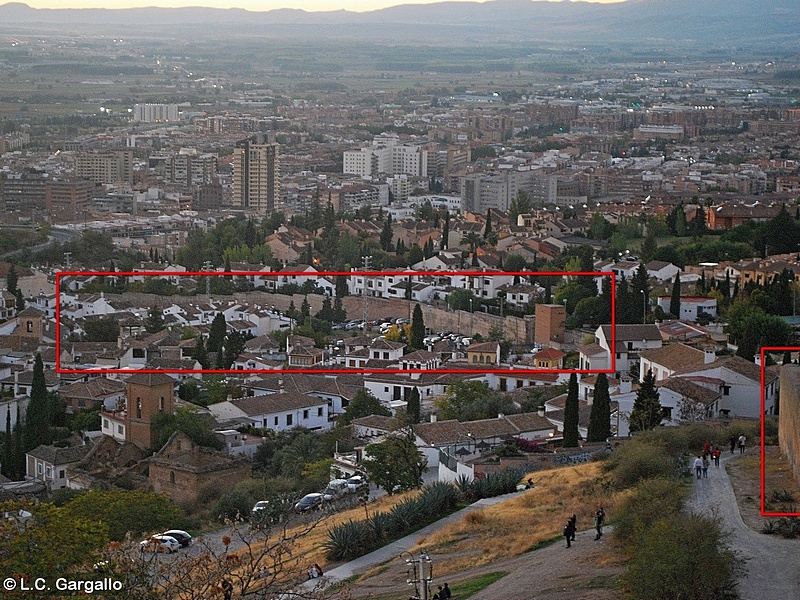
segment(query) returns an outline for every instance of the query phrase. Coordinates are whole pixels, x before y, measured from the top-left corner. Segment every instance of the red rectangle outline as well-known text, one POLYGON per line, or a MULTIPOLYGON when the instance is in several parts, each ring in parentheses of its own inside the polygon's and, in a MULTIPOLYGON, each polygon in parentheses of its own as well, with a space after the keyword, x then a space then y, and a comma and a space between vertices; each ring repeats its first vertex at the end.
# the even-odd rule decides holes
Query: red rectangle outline
POLYGON ((765 508, 765 442, 764 438, 765 432, 765 417, 764 413, 765 405, 765 388, 766 352, 800 351, 800 347, 794 346, 782 346, 780 347, 761 347, 760 352, 761 391, 760 396, 760 506, 760 515, 766 517, 800 517, 800 512, 767 512, 765 508))
POLYGON ((196 271, 189 272, 137 271, 116 272, 106 271, 63 271, 56 273, 56 311, 55 315, 56 337, 56 372, 65 374, 148 373, 237 374, 281 373, 352 374, 363 373, 380 374, 417 373, 452 374, 483 374, 487 373, 508 374, 532 373, 543 374, 563 373, 594 374, 615 372, 616 353, 612 350, 616 348, 615 273, 611 271, 593 272, 572 272, 494 271, 490 272, 478 271, 332 271, 311 273, 304 271, 196 271), (266 277, 293 276, 317 277, 352 276, 356 275, 373 276, 470 276, 517 275, 527 277, 538 275, 562 277, 567 276, 587 276, 596 277, 607 276, 611 278, 611 338, 610 353, 611 365, 609 369, 580 370, 576 369, 466 369, 369 369, 255 369, 243 370, 227 369, 223 370, 207 369, 189 370, 177 369, 65 369, 60 367, 60 277, 121 277, 144 276, 170 277, 177 276, 226 276, 233 277, 250 275, 266 277))

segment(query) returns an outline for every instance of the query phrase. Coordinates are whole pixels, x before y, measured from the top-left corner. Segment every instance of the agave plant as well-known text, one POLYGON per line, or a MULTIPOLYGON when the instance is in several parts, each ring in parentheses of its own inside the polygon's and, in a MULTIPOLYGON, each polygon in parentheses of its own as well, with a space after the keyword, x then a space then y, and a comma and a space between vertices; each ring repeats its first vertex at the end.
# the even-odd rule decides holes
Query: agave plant
POLYGON ((367 553, 374 545, 370 543, 371 533, 369 527, 364 521, 350 521, 332 527, 327 534, 328 538, 324 543, 326 558, 330 560, 349 560, 367 553))

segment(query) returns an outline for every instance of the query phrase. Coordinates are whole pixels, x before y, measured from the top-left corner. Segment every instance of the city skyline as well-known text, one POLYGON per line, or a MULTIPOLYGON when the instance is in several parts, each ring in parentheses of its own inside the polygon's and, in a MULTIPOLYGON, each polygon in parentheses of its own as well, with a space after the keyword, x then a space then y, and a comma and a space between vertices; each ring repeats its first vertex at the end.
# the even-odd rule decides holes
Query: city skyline
MULTIPOLYGON (((112 9, 145 8, 155 7, 162 8, 174 8, 195 7, 229 9, 234 8, 257 12, 264 12, 280 9, 300 9, 309 12, 323 11, 328 12, 343 10, 355 12, 367 12, 400 5, 445 3, 456 2, 484 3, 491 0, 339 0, 334 3, 324 0, 202 0, 130 0, 114 1, 110 7, 108 0, 82 0, 78 2, 71 0, 30 0, 23 3, 33 8, 42 9, 96 9, 105 8, 112 9)), ((603 3, 619 3, 627 0, 531 0, 544 2, 603 3)))

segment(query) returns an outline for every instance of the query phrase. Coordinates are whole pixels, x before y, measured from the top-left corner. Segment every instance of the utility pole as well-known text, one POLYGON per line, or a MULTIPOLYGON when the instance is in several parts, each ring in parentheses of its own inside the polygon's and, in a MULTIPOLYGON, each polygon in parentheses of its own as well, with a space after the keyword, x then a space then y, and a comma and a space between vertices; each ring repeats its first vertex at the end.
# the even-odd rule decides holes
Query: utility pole
POLYGON ((71 264, 71 252, 64 252, 64 258, 65 270, 69 271, 71 264))
POLYGON ((428 600, 432 578, 432 562, 428 554, 423 550, 418 557, 414 557, 410 552, 404 552, 399 555, 402 560, 405 553, 409 556, 403 560, 411 567, 407 572, 407 584, 415 586, 416 594, 412 600, 428 600))

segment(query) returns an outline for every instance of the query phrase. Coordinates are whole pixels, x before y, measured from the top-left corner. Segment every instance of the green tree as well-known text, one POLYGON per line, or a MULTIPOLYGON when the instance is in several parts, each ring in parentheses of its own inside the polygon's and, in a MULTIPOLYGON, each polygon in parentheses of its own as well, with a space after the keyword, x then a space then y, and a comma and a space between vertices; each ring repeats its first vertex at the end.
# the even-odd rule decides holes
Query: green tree
MULTIPOLYGON (((0 553, 3 557, 3 569, 6 574, 22 576, 31 583, 38 577, 47 578, 49 582, 55 574, 67 574, 82 566, 90 565, 100 557, 100 550, 109 540, 108 525, 93 515, 77 515, 49 503, 30 504, 19 502, 5 502, 0 507, 4 514, 15 515, 24 510, 31 513, 31 517, 23 523, 14 518, 4 518, 0 520, 0 553)), ((19 596, 29 598, 39 597, 39 593, 19 596)), ((12 592, 5 597, 17 597, 12 592)))
POLYGON ((210 364, 208 354, 206 350, 204 339, 202 335, 198 335, 191 357, 199 363, 202 369, 210 369, 210 364))
POLYGON ((178 390, 178 395, 181 400, 195 404, 199 404, 201 397, 200 389, 197 383, 194 379, 188 379, 180 383, 178 390))
POLYGON ((491 209, 487 209, 486 217, 485 226, 483 234, 483 238, 486 239, 489 237, 492 232, 492 214, 491 209))
POLYGON ((155 333, 161 331, 165 328, 164 322, 163 313, 157 306, 153 305, 150 309, 147 317, 145 320, 145 328, 148 333, 155 333))
POLYGON ((409 343, 409 347, 413 350, 418 350, 424 348, 425 326, 421 307, 419 303, 417 303, 414 308, 412 313, 411 332, 409 343))
POLYGON ((25 452, 43 444, 49 444, 51 440, 50 433, 51 422, 49 417, 48 396, 41 353, 37 353, 35 358, 30 395, 30 399, 26 413, 25 434, 25 452))
POLYGON ((213 352, 217 353, 221 352, 227 331, 227 327, 224 313, 218 312, 212 321, 206 347, 207 352, 213 352))
POLYGON ((105 316, 103 317, 86 319, 83 325, 86 341, 95 342, 117 342, 119 335, 119 325, 116 319, 111 316, 105 316))
POLYGON ((185 522, 185 516, 182 510, 171 500, 159 494, 137 490, 89 490, 82 493, 62 507, 67 516, 77 519, 88 520, 99 525, 105 525, 108 529, 108 535, 112 541, 123 541, 127 534, 137 537, 149 532, 173 528, 182 528, 185 522))
POLYGON ((659 393, 655 386, 655 378, 650 368, 641 383, 635 399, 632 411, 629 418, 629 428, 631 432, 635 432, 644 431, 658 427, 663 419, 663 411, 659 401, 659 393))
POLYGON ((422 483, 422 476, 427 466, 427 460, 416 445, 413 433, 409 431, 406 435, 391 437, 383 442, 369 445, 362 463, 370 481, 382 488, 390 495, 420 487, 422 483))
POLYGON ((450 230, 450 216, 449 211, 445 211, 443 219, 443 226, 441 242, 440 246, 442 250, 447 249, 448 245, 449 236, 450 230))
POLYGON ((414 387, 411 391, 407 400, 406 413, 408 418, 409 424, 415 424, 420 422, 421 418, 421 403, 420 394, 418 388, 414 387))
POLYGON ((523 190, 519 190, 512 200, 509 207, 508 216, 509 220, 512 225, 517 225, 518 217, 521 214, 525 214, 530 212, 532 205, 528 195, 523 190))
POLYGON ((608 383, 608 379, 606 373, 600 373, 597 377, 594 388, 594 395, 591 409, 587 435, 587 442, 602 442, 609 438, 611 434, 610 419, 610 400, 608 383))
POLYGON ((445 393, 435 401, 441 419, 456 419, 460 421, 470 421, 497 417, 499 413, 510 414, 518 412, 513 403, 507 395, 490 388, 486 381, 456 381, 449 384, 445 393))
POLYGON ((18 288, 18 275, 15 268, 14 264, 11 264, 8 271, 7 276, 7 288, 8 292, 16 296, 18 288))
POLYGON ((355 419, 366 416, 374 415, 391 416, 391 411, 382 404, 380 400, 364 388, 359 388, 353 398, 349 403, 342 414, 337 417, 337 426, 349 425, 355 419))
POLYGON ((681 296, 680 273, 677 273, 674 280, 671 294, 669 312, 678 319, 681 315, 681 296))
POLYGON ((579 433, 578 429, 579 423, 579 413, 578 384, 576 375, 573 371, 570 375, 567 394, 564 411, 563 447, 570 448, 579 446, 579 433))
POLYGON ((391 214, 387 213, 386 219, 382 230, 380 236, 380 247, 386 252, 390 252, 391 250, 393 236, 392 231, 392 221, 391 214))
POLYGON ((456 289, 449 294, 447 299, 449 307, 453 310, 459 310, 470 311, 479 306, 479 303, 477 298, 472 290, 462 289, 456 289))
POLYGON ((156 447, 152 449, 156 451, 163 447, 173 433, 177 431, 186 434, 196 445, 219 450, 224 449, 224 442, 213 432, 214 422, 210 416, 201 412, 197 407, 191 406, 177 407, 174 413, 159 413, 154 417, 152 426, 155 433, 156 447))

